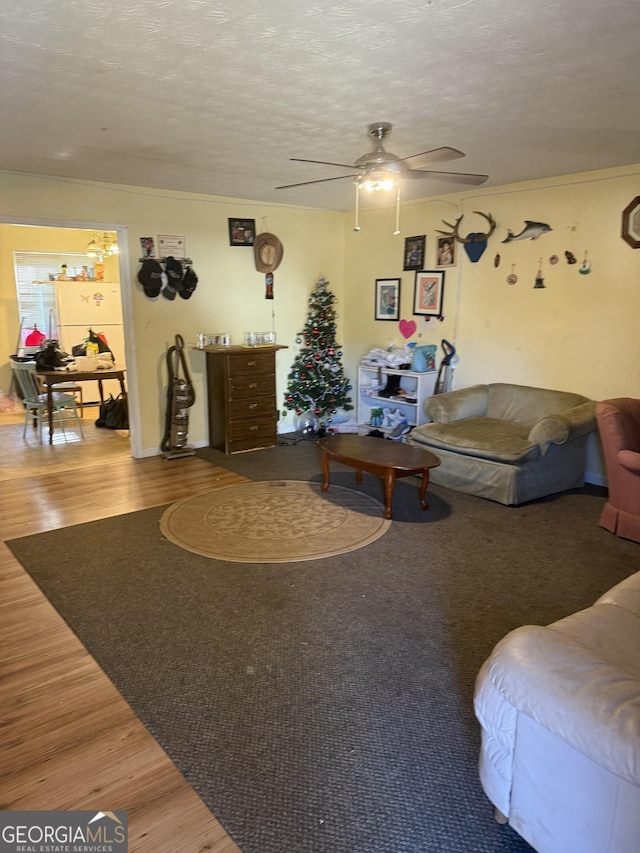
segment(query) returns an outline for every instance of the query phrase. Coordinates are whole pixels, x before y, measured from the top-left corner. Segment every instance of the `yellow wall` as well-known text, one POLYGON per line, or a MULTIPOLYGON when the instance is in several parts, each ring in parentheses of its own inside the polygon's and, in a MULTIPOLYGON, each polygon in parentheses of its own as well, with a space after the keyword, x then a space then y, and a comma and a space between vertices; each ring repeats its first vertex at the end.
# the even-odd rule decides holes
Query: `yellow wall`
MULTIPOLYGON (((277 354, 278 404, 284 416, 280 429, 293 429, 293 415, 281 407, 287 376, 297 348, 295 338, 307 318, 309 296, 317 279, 324 275, 338 299, 342 298, 344 261, 342 215, 338 213, 139 188, 0 173, 0 222, 32 220, 125 228, 121 278, 126 325, 133 326, 134 351, 127 352, 131 406, 139 405, 140 435, 131 437, 135 455, 147 455, 158 452, 164 428, 167 378, 166 353, 179 332, 187 343, 195 343, 198 333, 229 332, 233 343, 241 343, 245 331, 276 331, 277 342, 291 347, 277 354), (140 236, 184 235, 187 255, 192 259, 200 283, 190 300, 148 299, 137 281, 140 236), (228 217, 256 219, 256 231, 272 231, 284 243, 283 263, 275 273, 274 300, 265 300, 265 276, 255 270, 251 248, 229 246, 228 221, 228 217), (127 317, 127 299, 132 310, 127 317)), ((205 355, 188 350, 188 364, 198 399, 190 412, 189 442, 205 445, 208 433, 204 389, 205 355)), ((13 274, 7 274, 5 265, 0 283, 0 325, 5 343, 2 362, 13 349, 19 322, 11 302, 15 305, 13 274)), ((1 255, 8 254, 0 242, 1 255)))
MULTIPOLYGON (((123 226, 127 235, 123 287, 130 295, 134 338, 136 387, 129 390, 139 398, 142 427, 139 446, 144 454, 157 452, 163 430, 166 380, 165 355, 177 332, 192 343, 199 332, 229 332, 234 342, 241 342, 244 331, 270 331, 274 309, 277 340, 291 348, 278 354, 278 403, 281 409, 287 375, 297 350, 295 339, 307 316, 309 294, 320 275, 328 278, 338 299, 339 329, 347 375, 354 380, 357 362, 371 347, 404 342, 395 323, 374 320, 374 279, 399 276, 402 281, 401 317, 419 322, 415 341, 438 344, 443 337, 455 343, 461 360, 455 374, 455 388, 486 381, 509 381, 575 391, 596 399, 640 393, 640 250, 634 250, 620 238, 621 212, 640 191, 640 165, 426 199, 402 205, 400 237, 393 237, 394 210, 361 206, 361 232, 353 233, 353 215, 195 195, 0 173, 0 221, 32 219, 77 224, 123 226), (499 224, 482 259, 473 265, 459 246, 457 267, 445 270, 445 320, 428 322, 412 314, 414 273, 401 271, 405 236, 427 235, 426 268, 434 268, 435 232, 464 213, 460 233, 484 230, 485 224, 472 211, 491 212, 499 224), (200 281, 192 300, 148 300, 137 282, 139 236, 182 235, 200 281), (228 246, 227 217, 255 218, 258 231, 273 231, 284 243, 284 259, 275 276, 275 301, 264 300, 264 276, 255 271, 251 249, 228 246), (517 234, 527 219, 549 223, 553 230, 537 239, 501 244, 509 227, 517 234), (541 257, 546 289, 532 288, 541 257), (593 268, 588 276, 577 272, 586 249, 593 268), (568 266, 564 251, 572 251, 579 264, 568 266), (514 269, 519 283, 510 287, 505 278, 514 269), (555 253, 561 260, 555 267, 548 262, 555 253), (494 267, 496 252, 501 254, 501 265, 494 267)), ((189 363, 199 400, 191 411, 190 441, 205 444, 207 432, 203 390, 204 359, 201 353, 189 351, 189 363)), ((12 349, 18 330, 12 328, 6 251, 0 231, 0 330, 12 349)), ((293 415, 285 410, 281 429, 293 428, 293 415)))
POLYGON ((575 391, 596 399, 640 393, 640 253, 621 239, 621 212, 640 191, 640 167, 636 166, 452 195, 411 204, 402 208, 402 236, 393 238, 393 210, 361 211, 362 232, 353 233, 351 219, 345 223, 346 261, 345 333, 350 372, 371 346, 404 341, 396 323, 373 320, 375 278, 402 277, 401 318, 418 320, 418 331, 412 340, 440 345, 441 337, 456 343, 460 360, 454 376, 456 388, 480 382, 507 381, 575 391), (486 222, 472 212, 492 213, 498 225, 480 262, 472 263, 459 245, 457 267, 445 270, 445 320, 440 322, 412 316, 414 273, 401 271, 404 237, 427 234, 427 269, 434 269, 436 232, 463 213, 460 234, 486 230, 486 222), (537 239, 502 243, 509 227, 517 235, 526 219, 547 223, 553 230, 537 239), (533 289, 540 257, 546 288, 533 289), (589 275, 578 273, 586 249, 593 268, 589 275), (579 263, 568 266, 563 252, 572 251, 579 263), (511 287, 505 280, 514 269, 519 281, 511 287), (548 259, 555 253, 561 260, 552 267, 548 259), (502 256, 499 267, 493 265, 497 252, 502 256))
MULTIPOLYGON (((371 347, 404 342, 397 323, 373 320, 375 278, 401 278, 401 318, 418 321, 417 333, 409 340, 438 345, 438 364, 442 357, 440 342, 443 337, 456 345, 460 361, 454 373, 454 388, 480 383, 500 381, 575 391, 595 399, 640 395, 640 253, 621 239, 621 213, 640 192, 640 166, 635 166, 426 199, 403 206, 400 237, 393 237, 394 215, 393 209, 361 209, 361 232, 354 233, 352 217, 345 220, 345 342, 347 374, 355 375, 357 363, 371 347), (435 269, 436 232, 463 214, 460 235, 487 230, 487 223, 473 212, 492 213, 498 225, 478 263, 470 262, 462 246, 458 245, 458 265, 445 271, 444 321, 412 316, 415 273, 401 271, 405 236, 427 235, 426 269, 435 269), (527 219, 549 224, 553 230, 537 239, 502 243, 508 228, 518 235, 527 219), (586 249, 593 268, 587 276, 578 272, 586 249), (545 289, 533 289, 541 257, 545 289), (573 252, 578 263, 568 266, 564 252, 573 252), (519 281, 510 286, 505 279, 513 270, 519 281), (553 267, 548 260, 553 254, 561 260, 553 267), (499 267, 493 265, 496 254, 501 256, 499 267)), ((599 443, 595 434, 590 442, 587 475, 592 482, 603 482, 604 471, 599 443)))

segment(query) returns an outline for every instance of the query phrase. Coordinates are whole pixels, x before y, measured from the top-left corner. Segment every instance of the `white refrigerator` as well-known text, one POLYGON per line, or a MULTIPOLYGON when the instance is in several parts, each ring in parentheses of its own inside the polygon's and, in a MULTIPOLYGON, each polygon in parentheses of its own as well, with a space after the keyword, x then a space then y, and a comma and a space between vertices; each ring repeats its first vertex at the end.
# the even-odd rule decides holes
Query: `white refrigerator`
MULTIPOLYGON (((62 350, 71 354, 73 347, 85 341, 91 328, 95 333, 101 333, 106 339, 118 367, 126 367, 120 283, 87 280, 85 281, 61 281, 54 283, 57 319, 57 338, 62 350)), ((97 382, 83 383, 83 401, 88 402, 95 402, 99 399, 97 382)), ((118 380, 105 380, 104 387, 106 395, 112 394, 116 396, 121 392, 118 380)))

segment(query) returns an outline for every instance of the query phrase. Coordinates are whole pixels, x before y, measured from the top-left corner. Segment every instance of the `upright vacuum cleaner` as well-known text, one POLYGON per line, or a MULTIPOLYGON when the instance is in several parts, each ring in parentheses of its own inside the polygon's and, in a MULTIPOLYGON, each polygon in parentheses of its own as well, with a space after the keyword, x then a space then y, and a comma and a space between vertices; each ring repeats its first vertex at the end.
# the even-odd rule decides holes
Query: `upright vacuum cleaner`
POLYGON ((457 364, 456 349, 451 343, 442 338, 441 346, 445 354, 440 366, 435 386, 434 395, 448 392, 452 390, 453 372, 457 364))
POLYGON ((192 385, 184 353, 184 341, 181 335, 175 334, 175 345, 170 347, 167 352, 168 381, 165 432, 161 445, 166 460, 170 460, 195 455, 195 450, 187 446, 189 418, 189 408, 195 403, 195 392, 192 385))

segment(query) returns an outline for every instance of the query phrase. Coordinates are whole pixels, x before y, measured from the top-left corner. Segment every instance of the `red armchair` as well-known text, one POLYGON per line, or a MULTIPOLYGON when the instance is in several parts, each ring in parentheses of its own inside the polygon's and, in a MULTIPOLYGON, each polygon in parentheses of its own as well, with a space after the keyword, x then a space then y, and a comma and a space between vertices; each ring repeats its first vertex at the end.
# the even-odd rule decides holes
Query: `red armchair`
POLYGON ((596 416, 604 453, 609 493, 607 502, 602 512, 599 523, 604 528, 623 538, 640 542, 640 400, 629 398, 619 398, 599 402, 596 407, 596 416))

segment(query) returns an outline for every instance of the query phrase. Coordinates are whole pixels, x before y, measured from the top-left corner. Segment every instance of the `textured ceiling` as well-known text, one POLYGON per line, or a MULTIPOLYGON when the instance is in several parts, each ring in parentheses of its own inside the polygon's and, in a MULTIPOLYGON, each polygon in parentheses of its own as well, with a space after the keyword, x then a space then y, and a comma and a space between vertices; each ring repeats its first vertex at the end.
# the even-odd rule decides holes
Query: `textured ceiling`
MULTIPOLYGON (((640 162, 640 49, 640 3, 636 0, 552 0, 538 4, 523 0, 361 0, 339 3, 326 0, 246 0, 242 3, 211 0, 0 0, 0 169, 138 185, 341 210, 352 208, 355 194, 350 179, 285 190, 273 189, 278 185, 343 175, 346 169, 290 161, 291 156, 350 164, 373 147, 366 128, 371 121, 392 121, 394 128, 384 147, 403 157, 444 145, 464 150, 467 158, 435 168, 491 174, 487 186, 640 162)), ((410 182, 402 191, 405 199, 459 191, 460 186, 431 179, 410 182)))

